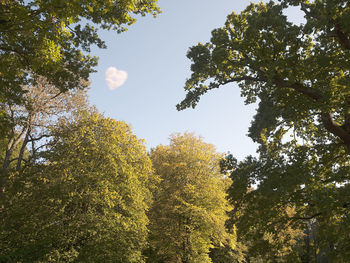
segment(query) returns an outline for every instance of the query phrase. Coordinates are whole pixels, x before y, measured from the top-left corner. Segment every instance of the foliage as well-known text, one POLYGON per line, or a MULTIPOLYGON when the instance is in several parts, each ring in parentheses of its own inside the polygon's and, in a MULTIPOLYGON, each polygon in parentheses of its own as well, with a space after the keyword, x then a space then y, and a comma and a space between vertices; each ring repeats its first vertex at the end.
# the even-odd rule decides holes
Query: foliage
MULTIPOLYGON (((40 78, 36 86, 24 87, 25 93, 24 97, 25 101, 23 103, 19 104, 14 103, 9 100, 0 104, 1 109, 5 111, 11 125, 8 133, 6 136, 8 140, 6 148, 11 149, 14 145, 18 145, 20 140, 22 140, 22 144, 20 144, 20 148, 25 148, 30 143, 36 146, 31 148, 33 156, 37 150, 37 142, 44 138, 49 137, 49 133, 57 124, 61 119, 68 119, 72 117, 72 113, 81 110, 88 108, 87 96, 87 92, 78 88, 72 89, 66 92, 62 92, 56 87, 49 84, 44 78, 40 78)), ((12 156, 11 152, 8 153, 8 158, 14 158, 19 156, 12 156)), ((2 166, 7 165, 2 162, 2 166)), ((41 141, 41 148, 43 145, 41 141)))
MULTIPOLYGON (((318 230, 313 232, 312 242, 309 246, 309 253, 314 252, 311 256, 327 252, 327 256, 338 262, 347 262, 348 253, 345 248, 350 239, 342 233, 349 232, 349 225, 347 213, 343 203, 347 201, 346 189, 333 183, 325 184, 323 179, 340 176, 339 171, 332 173, 326 170, 322 161, 316 164, 314 160, 308 161, 307 157, 300 152, 296 155, 299 160, 291 159, 287 161, 277 157, 269 155, 264 157, 260 153, 260 159, 250 157, 238 164, 232 172, 231 177, 233 183, 229 190, 230 201, 234 206, 234 211, 231 216, 232 223, 236 224, 239 241, 245 242, 249 247, 249 256, 270 256, 282 255, 281 262, 298 262, 306 252, 299 249, 304 245, 302 233, 307 231, 311 223, 317 226, 318 230), (293 256, 296 257, 286 261, 285 256, 293 256)), ((348 175, 348 168, 342 169, 345 176, 348 175)))
POLYGON ((105 48, 105 43, 99 38, 98 29, 115 30, 119 32, 125 31, 126 27, 134 23, 137 16, 151 13, 155 16, 159 11, 155 0, 123 0, 111 1, 89 0, 85 1, 49 0, 0 0, 0 89, 0 102, 7 100, 12 100, 18 103, 22 98, 23 92, 22 87, 26 85, 36 85, 39 76, 45 77, 49 83, 63 91, 74 88, 83 87, 81 80, 88 81, 89 76, 97 62, 97 58, 89 55, 91 45, 96 45, 100 48, 105 48))
POLYGON ((97 113, 80 112, 74 119, 64 123, 60 129, 56 129, 49 150, 43 153, 38 161, 23 171, 22 177, 14 177, 8 184, 7 201, 12 206, 5 206, 1 219, 1 260, 11 262, 143 262, 141 252, 146 243, 148 219, 146 213, 151 203, 151 194, 149 187, 153 184, 151 163, 143 143, 132 134, 129 125, 104 117, 97 113))
MULTIPOLYGON (((277 189, 271 189, 271 185, 255 187, 256 179, 254 173, 257 168, 257 159, 248 156, 244 161, 237 164, 236 159, 229 155, 221 162, 221 166, 224 172, 231 172, 230 176, 233 182, 228 191, 230 201, 234 208, 230 213, 229 225, 235 224, 237 228, 237 240, 246 246, 243 249, 244 255, 247 262, 299 262, 303 252, 302 245, 304 236, 305 224, 299 221, 289 221, 296 213, 294 208, 284 201, 284 197, 276 193, 277 189)), ((263 176, 268 176, 265 170, 263 176)), ((274 184, 278 184, 278 179, 274 184)))
POLYGON ((212 262, 209 257, 210 248, 223 246, 225 244, 229 247, 234 247, 234 234, 228 234, 225 229, 226 213, 229 208, 226 198, 225 189, 226 182, 220 173, 219 164, 220 154, 216 153, 214 146, 206 143, 191 134, 186 133, 182 135, 178 134, 171 136, 169 146, 160 145, 151 152, 151 157, 156 173, 162 178, 158 188, 154 195, 155 201, 150 213, 151 246, 161 260, 160 262, 202 262, 212 262))
MULTIPOLYGON (((51 131, 56 127, 61 120, 71 118, 74 111, 86 109, 88 106, 86 90, 76 89, 72 89, 63 93, 57 88, 47 83, 44 78, 40 78, 36 86, 25 87, 26 92, 24 96, 24 102, 19 104, 14 103, 9 100, 0 104, 0 108, 6 113, 8 121, 8 131, 2 139, 0 145, 0 163, 1 167, 0 182, 0 188, 4 189, 3 187, 13 171, 17 171, 19 177, 23 167, 30 164, 30 160, 36 160, 38 153, 46 147, 47 142, 51 135, 51 131)), ((0 203, 2 203, 2 196, 3 192, 0 192, 0 203)))
POLYGON ((294 127, 300 136, 308 140, 318 142, 317 138, 322 138, 322 143, 329 141, 333 142, 339 140, 347 146, 350 138, 348 125, 349 67, 348 61, 350 49, 339 35, 349 38, 348 25, 350 18, 349 5, 347 1, 328 1, 324 0, 313 3, 309 3, 302 1, 293 1, 303 3, 302 9, 305 13, 307 20, 307 24, 295 25, 288 22, 282 11, 287 7, 287 3, 278 5, 271 2, 267 4, 252 4, 239 15, 234 13, 228 16, 225 27, 217 29, 212 32, 211 42, 195 46, 190 49, 188 56, 193 62, 191 68, 193 72, 191 78, 187 80, 185 88, 188 92, 185 100, 177 106, 179 110, 196 105, 201 95, 210 90, 231 82, 238 82, 248 103, 253 102, 258 98, 262 101, 260 114, 255 121, 256 129, 266 128, 270 131, 283 124, 294 127), (329 23, 325 25, 314 22, 313 16, 327 16, 329 23), (274 108, 274 113, 264 114, 269 106, 274 108), (208 79, 209 84, 205 85, 208 79))
POLYGON ((216 247, 210 249, 210 257, 213 263, 241 263, 245 262, 244 252, 246 249, 245 245, 239 242, 236 242, 236 246, 233 248, 228 246, 216 247))
MULTIPOLYGON (((237 82, 247 103, 259 102, 259 107, 249 130, 249 136, 259 144, 259 158, 250 157, 238 164, 232 172, 231 178, 234 182, 228 194, 236 212, 232 217, 242 235, 271 233, 276 239, 281 229, 306 229, 310 221, 317 220, 318 230, 318 243, 314 250, 327 252, 329 260, 340 262, 350 261, 350 256, 346 248, 350 243, 350 237, 344 233, 350 233, 350 226, 348 213, 350 205, 349 193, 350 165, 349 161, 350 141, 350 6, 348 1, 331 0, 308 1, 304 0, 282 0, 277 3, 272 2, 249 5, 241 14, 232 13, 228 17, 224 27, 213 30, 210 42, 192 47, 187 54, 193 63, 191 67, 193 73, 186 83, 187 96, 178 106, 178 110, 196 106, 201 96, 208 91, 229 83, 237 82), (296 25, 288 21, 283 12, 290 6, 297 6, 303 14, 306 20, 305 24, 296 25)), ((258 241, 257 236, 249 240, 258 241)))

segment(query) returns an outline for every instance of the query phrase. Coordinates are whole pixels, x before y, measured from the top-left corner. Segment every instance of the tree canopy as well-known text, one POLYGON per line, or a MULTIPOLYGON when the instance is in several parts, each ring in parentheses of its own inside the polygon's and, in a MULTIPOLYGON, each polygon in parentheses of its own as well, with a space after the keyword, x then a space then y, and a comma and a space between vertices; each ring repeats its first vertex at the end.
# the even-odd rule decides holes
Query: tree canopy
POLYGON ((201 96, 208 91, 228 83, 237 82, 247 103, 255 102, 258 97, 261 102, 255 122, 258 129, 273 129, 280 124, 293 125, 299 135, 313 142, 321 137, 323 142, 340 140, 350 151, 349 79, 350 25, 350 9, 348 1, 335 0, 313 1, 282 1, 279 5, 273 2, 249 5, 241 14, 232 13, 228 17, 224 27, 213 30, 210 42, 205 44, 200 44, 189 49, 188 56, 193 62, 191 66, 192 76, 187 80, 185 88, 187 92, 186 98, 177 106, 179 110, 189 107, 195 107, 201 96), (289 22, 283 11, 290 5, 299 6, 301 12, 305 14, 306 24, 297 25, 289 22), (268 112, 273 107, 273 112, 268 112))
POLYGON ((1 171, 0 178, 0 205, 3 205, 2 195, 5 188, 6 182, 13 172, 18 172, 20 177, 21 170, 32 162, 36 162, 39 152, 44 149, 49 138, 53 136, 52 131, 61 121, 70 119, 77 112, 88 108, 87 95, 87 90, 82 90, 77 88, 62 92, 57 88, 47 83, 44 78, 40 78, 36 86, 25 87, 24 101, 20 104, 15 104, 11 101, 0 102, 1 109, 6 113, 8 121, 8 132, 3 136, 0 148, 1 153, 0 158, 1 171))
POLYGON ((5 206, 1 214, 1 226, 0 230, 1 246, 0 261, 11 262, 131 262, 137 263, 143 262, 142 251, 146 244, 148 219, 146 213, 151 203, 151 193, 149 189, 152 183, 152 166, 143 143, 131 131, 128 125, 102 116, 92 111, 92 113, 82 112, 56 130, 49 149, 42 154, 40 159, 23 171, 21 176, 14 176, 9 179, 5 200, 12 205, 5 206))
POLYGON ((0 0, 0 7, 0 100, 13 100, 17 102, 22 99, 23 85, 35 85, 38 77, 45 77, 49 83, 63 91, 73 88, 81 87, 81 80, 88 81, 89 74, 93 71, 98 59, 89 55, 91 45, 96 45, 101 48, 105 48, 105 43, 99 38, 98 29, 115 30, 119 32, 125 31, 126 27, 134 23, 137 16, 149 13, 156 15, 159 11, 155 0, 128 0, 106 1, 92 0, 84 1, 52 0, 0 0))
POLYGON ((0 0, 0 262, 43 262, 206 263, 252 262, 257 263, 296 262, 350 262, 350 31, 350 2, 345 0, 278 0, 250 5, 239 14, 230 13, 224 26, 213 31, 209 42, 191 47, 187 55, 192 62, 192 74, 185 83, 186 98, 176 106, 179 111, 196 106, 202 95, 221 86, 236 84, 247 103, 259 103, 247 135, 258 144, 257 154, 238 161, 230 154, 226 156, 217 152, 214 146, 189 133, 171 135, 169 145, 160 145, 148 152, 143 141, 137 138, 126 123, 105 117, 87 103, 88 79, 97 63, 97 58, 90 55, 90 48, 95 45, 100 48, 106 48, 98 30, 124 31, 140 17, 149 14, 156 16, 160 11, 154 0, 0 0), (304 15, 305 23, 294 24, 285 13, 291 6, 304 15))
MULTIPOLYGON (((227 233, 225 225, 229 208, 225 192, 227 183, 220 172, 219 162, 221 155, 216 152, 214 146, 203 142, 201 138, 197 138, 186 132, 183 136, 179 134, 171 136, 169 146, 160 145, 151 152, 151 157, 155 171, 160 177, 161 182, 154 195, 154 204, 150 212, 150 238, 151 246, 157 254, 158 262, 170 262, 197 263, 212 262, 209 256, 210 248, 223 246, 234 247, 234 234, 227 233)), ((152 258, 150 262, 157 262, 152 258)))
POLYGON ((348 211, 350 206, 349 187, 350 164, 349 162, 350 142, 350 5, 348 1, 334 0, 306 1, 302 0, 283 0, 276 2, 251 4, 239 14, 233 13, 228 16, 224 27, 213 30, 210 42, 191 47, 187 55, 192 61, 192 74, 185 84, 186 98, 177 106, 178 110, 196 106, 201 96, 210 90, 231 83, 237 83, 247 103, 259 102, 258 109, 249 129, 249 135, 259 146, 257 158, 250 157, 235 166, 231 176, 233 183, 229 193, 230 199, 240 217, 234 217, 242 232, 245 228, 248 235, 253 225, 260 228, 260 234, 269 231, 278 235, 277 229, 304 223, 304 229, 312 223, 318 225, 318 251, 327 251, 327 255, 338 262, 345 262, 350 259, 345 247, 349 246, 349 237, 341 234, 350 231, 348 211), (290 6, 296 6, 304 15, 306 22, 301 24, 293 24, 283 12, 290 6))

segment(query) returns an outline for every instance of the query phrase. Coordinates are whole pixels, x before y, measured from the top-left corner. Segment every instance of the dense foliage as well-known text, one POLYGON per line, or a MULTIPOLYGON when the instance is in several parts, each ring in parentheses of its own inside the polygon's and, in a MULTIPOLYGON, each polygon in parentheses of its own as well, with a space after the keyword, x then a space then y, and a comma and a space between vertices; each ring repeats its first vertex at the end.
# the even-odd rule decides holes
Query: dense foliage
POLYGON ((350 2, 343 0, 280 0, 250 5, 239 14, 230 13, 224 27, 213 30, 210 42, 191 47, 187 55, 192 61, 192 74, 185 84, 186 98, 176 107, 180 110, 196 106, 202 94, 227 84, 237 83, 247 103, 259 103, 248 134, 259 146, 256 157, 250 156, 239 162, 231 155, 218 154, 214 146, 189 133, 171 135, 169 145, 160 145, 147 153, 144 143, 133 134, 129 125, 103 116, 88 104, 87 91, 90 73, 94 71, 98 59, 89 55, 91 46, 106 47, 98 33, 99 29, 123 31, 139 16, 160 13, 155 0, 0 0, 0 262, 48 262, 203 263, 350 262, 350 160, 350 2), (305 23, 293 24, 284 13, 289 7, 295 7, 304 15, 305 23))
POLYGON ((48 151, 42 154, 42 160, 23 171, 22 176, 13 178, 6 192, 10 205, 5 207, 1 213, 1 260, 12 262, 143 262, 141 253, 146 244, 148 218, 145 214, 151 202, 151 194, 149 188, 152 181, 152 168, 143 143, 132 134, 128 125, 103 117, 96 113, 82 112, 56 130, 48 151))
MULTIPOLYGON (((272 2, 249 5, 241 14, 232 13, 228 17, 224 27, 213 30, 210 42, 192 47, 187 55, 193 62, 191 68, 193 73, 186 83, 187 97, 177 106, 180 110, 191 106, 195 107, 201 96, 208 91, 229 83, 237 82, 248 104, 259 100, 259 107, 249 130, 249 136, 260 145, 258 158, 248 158, 234 167, 231 177, 233 182, 229 195, 232 203, 235 207, 234 221, 245 236, 253 231, 261 235, 266 232, 278 234, 280 229, 289 227, 307 229, 311 225, 317 225, 317 242, 313 239, 313 248, 316 255, 325 254, 327 259, 339 262, 347 262, 350 255, 346 248, 350 243, 350 237, 341 233, 350 233, 350 220, 348 213, 350 205, 349 185, 350 165, 349 160, 350 140, 350 6, 348 1, 332 0, 307 1, 303 0, 282 0, 277 3, 272 2), (297 6, 304 15, 307 23, 298 25, 291 23, 284 14, 284 10, 291 6, 297 6)), ((259 238, 255 236, 251 241, 258 242, 259 238)))
POLYGON ((159 187, 154 196, 155 200, 150 213, 151 248, 156 252, 159 262, 172 262, 197 263, 212 262, 209 256, 210 248, 226 245, 230 247, 234 247, 234 234, 227 233, 225 225, 229 208, 225 192, 226 181, 220 172, 219 161, 221 157, 215 150, 214 146, 203 142, 200 138, 196 138, 191 134, 186 133, 182 135, 178 134, 171 137, 169 146, 160 145, 151 152, 151 158, 156 172, 160 177, 161 181, 159 187))
POLYGON ((17 172, 19 177, 24 167, 39 158, 38 153, 45 148, 49 138, 52 137, 52 130, 57 126, 60 121, 72 118, 72 113, 78 110, 84 110, 88 107, 86 90, 82 90, 78 88, 62 93, 59 89, 51 85, 41 77, 36 86, 25 87, 26 92, 24 96, 25 101, 21 104, 15 104, 10 100, 0 103, 0 105, 6 114, 9 122, 5 136, 1 140, 1 146, 0 163, 1 167, 0 180, 0 206, 4 206, 2 197, 7 182, 12 173, 17 172))

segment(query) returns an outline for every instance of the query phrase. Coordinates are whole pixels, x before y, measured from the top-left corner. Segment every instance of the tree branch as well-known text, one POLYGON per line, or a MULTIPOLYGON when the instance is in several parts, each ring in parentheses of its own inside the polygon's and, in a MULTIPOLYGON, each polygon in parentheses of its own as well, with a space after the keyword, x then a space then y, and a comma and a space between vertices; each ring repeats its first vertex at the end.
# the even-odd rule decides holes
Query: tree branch
POLYGON ((55 95, 54 96, 49 99, 52 100, 56 98, 65 92, 61 91, 55 95))
POLYGON ((20 171, 21 165, 23 158, 24 152, 28 143, 29 135, 31 131, 28 127, 26 134, 22 143, 22 145, 19 153, 18 160, 16 166, 16 170, 19 171, 20 171))
POLYGON ((31 136, 30 135, 31 139, 28 139, 28 142, 32 142, 40 140, 43 138, 47 138, 52 136, 50 135, 44 134, 36 138, 34 138, 31 136))
MULTIPOLYGON (((331 113, 321 113, 321 117, 322 123, 325 129, 340 139, 346 146, 348 151, 350 152, 350 133, 346 131, 343 127, 339 125, 333 120, 332 115, 331 113)), ((287 87, 294 89, 296 91, 301 93, 314 100, 314 101, 318 101, 322 99, 322 96, 318 91, 311 88, 305 86, 300 83, 293 83, 291 84, 286 81, 283 80, 276 76, 274 80, 276 85, 287 87)))
POLYGON ((328 131, 342 140, 346 146, 347 148, 349 152, 350 150, 350 134, 347 132, 333 120, 332 115, 331 113, 322 113, 321 115, 321 119, 323 124, 327 131, 328 131))
POLYGON ((296 91, 301 93, 314 100, 315 101, 319 101, 322 97, 322 95, 316 90, 309 87, 303 85, 303 84, 295 82, 296 83, 290 83, 287 81, 283 80, 279 77, 275 77, 274 79, 274 83, 278 86, 280 86, 294 89, 296 91))
POLYGON ((258 82, 267 81, 267 79, 263 77, 256 77, 248 76, 244 76, 242 77, 233 77, 229 79, 222 81, 218 81, 218 83, 213 83, 209 84, 209 89, 214 89, 219 87, 220 86, 225 85, 229 83, 236 82, 245 81, 249 80, 250 81, 256 81, 258 82))
POLYGON ((341 25, 339 23, 334 21, 335 30, 336 36, 337 36, 339 41, 344 48, 350 50, 350 41, 346 34, 342 31, 341 25))

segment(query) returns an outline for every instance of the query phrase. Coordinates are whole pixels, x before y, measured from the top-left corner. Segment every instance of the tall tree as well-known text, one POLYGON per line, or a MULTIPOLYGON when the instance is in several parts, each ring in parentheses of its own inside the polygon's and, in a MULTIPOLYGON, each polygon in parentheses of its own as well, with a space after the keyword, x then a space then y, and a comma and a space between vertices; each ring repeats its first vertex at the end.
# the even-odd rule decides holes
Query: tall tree
POLYGON ((143 262, 141 252, 146 243, 148 219, 146 213, 151 201, 150 185, 152 181, 152 166, 144 145, 131 131, 128 125, 102 116, 97 113, 81 112, 72 120, 63 124, 61 128, 56 130, 50 149, 41 155, 40 163, 33 164, 24 171, 22 177, 11 178, 12 183, 6 194, 12 205, 5 207, 1 217, 0 246, 0 261, 11 262, 132 262, 143 262))
POLYGON ((214 146, 203 142, 201 138, 197 138, 191 134, 186 133, 182 135, 178 134, 171 136, 169 146, 160 145, 151 152, 151 158, 156 172, 160 177, 161 181, 154 197, 155 201, 150 213, 151 246, 158 255, 160 262, 198 263, 211 262, 209 255, 210 248, 223 246, 225 244, 232 248, 234 244, 234 234, 226 233, 225 224, 229 208, 225 192, 225 181, 219 167, 220 154, 216 153, 214 146))
POLYGON ((319 244, 338 262, 348 261, 350 256, 346 249, 350 243, 350 237, 341 233, 350 233, 350 223, 348 214, 350 205, 350 165, 349 161, 350 147, 350 26, 350 5, 348 1, 340 0, 321 0, 317 1, 295 0, 282 0, 277 3, 273 2, 249 5, 242 13, 229 15, 224 27, 213 30, 210 42, 192 47, 187 55, 193 62, 191 68, 193 73, 186 83, 187 96, 178 106, 178 110, 196 106, 201 96, 208 91, 230 83, 237 82, 248 104, 259 100, 259 106, 249 131, 249 136, 260 144, 258 159, 249 158, 243 162, 237 171, 232 174, 233 184, 231 195, 232 200, 246 200, 253 209, 249 209, 245 222, 251 225, 260 220, 260 225, 264 227, 264 222, 284 222, 285 226, 292 223, 317 220, 319 244), (290 22, 284 14, 285 9, 291 6, 298 7, 306 19, 305 24, 296 25, 290 22), (295 209, 293 214, 284 213, 286 206, 295 209), (247 192, 252 186, 256 187, 253 191, 247 192))

